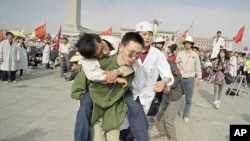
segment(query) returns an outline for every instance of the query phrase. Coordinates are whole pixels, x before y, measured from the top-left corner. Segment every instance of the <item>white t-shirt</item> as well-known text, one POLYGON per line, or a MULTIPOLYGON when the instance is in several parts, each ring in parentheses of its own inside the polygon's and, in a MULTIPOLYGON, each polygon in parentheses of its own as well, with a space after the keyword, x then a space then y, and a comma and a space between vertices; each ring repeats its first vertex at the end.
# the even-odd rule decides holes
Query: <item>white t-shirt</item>
POLYGON ((69 53, 70 45, 71 44, 60 44, 60 53, 64 53, 68 54, 69 53))

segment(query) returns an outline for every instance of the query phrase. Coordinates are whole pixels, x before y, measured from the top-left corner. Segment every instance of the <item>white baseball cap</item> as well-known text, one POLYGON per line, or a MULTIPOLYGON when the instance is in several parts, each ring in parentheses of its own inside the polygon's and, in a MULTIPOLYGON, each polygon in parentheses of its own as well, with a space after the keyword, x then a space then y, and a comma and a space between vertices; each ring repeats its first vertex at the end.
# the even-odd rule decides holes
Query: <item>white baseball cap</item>
POLYGON ((149 31, 153 32, 153 24, 147 21, 143 21, 138 23, 137 23, 135 28, 136 32, 141 31, 149 31))

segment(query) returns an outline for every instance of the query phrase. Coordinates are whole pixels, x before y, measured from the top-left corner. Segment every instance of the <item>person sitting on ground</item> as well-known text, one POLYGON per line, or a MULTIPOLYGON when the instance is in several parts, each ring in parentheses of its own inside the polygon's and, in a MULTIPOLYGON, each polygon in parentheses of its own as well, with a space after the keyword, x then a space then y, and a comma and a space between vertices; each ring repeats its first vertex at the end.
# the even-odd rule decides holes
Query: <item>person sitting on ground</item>
POLYGON ((209 66, 204 70, 203 70, 202 74, 202 78, 203 80, 207 80, 211 72, 211 66, 209 66))
POLYGON ((79 62, 79 54, 77 51, 76 54, 70 58, 70 61, 72 68, 70 72, 70 74, 67 78, 67 76, 65 76, 65 80, 68 81, 74 82, 73 81, 78 73, 81 71, 82 66, 83 65, 79 64, 78 60, 79 62))
POLYGON ((29 68, 33 68, 31 69, 37 68, 38 64, 38 61, 35 55, 35 53, 33 53, 29 58, 28 64, 29 62, 29 68))

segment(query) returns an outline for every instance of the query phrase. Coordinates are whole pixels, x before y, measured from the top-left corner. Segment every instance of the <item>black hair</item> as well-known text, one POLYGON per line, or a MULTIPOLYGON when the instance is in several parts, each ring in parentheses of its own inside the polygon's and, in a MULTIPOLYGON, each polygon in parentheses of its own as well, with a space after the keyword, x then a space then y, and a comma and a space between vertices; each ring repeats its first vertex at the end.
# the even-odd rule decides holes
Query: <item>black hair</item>
POLYGON ((195 50, 199 51, 199 47, 195 46, 193 46, 192 49, 197 49, 195 50))
POLYGON ((104 39, 102 40, 106 42, 108 46, 110 51, 114 50, 114 48, 109 41, 108 41, 104 39))
POLYGON ((223 33, 221 31, 217 31, 217 34, 221 33, 219 34, 223 33))
POLYGON ((6 31, 6 35, 7 37, 10 33, 13 37, 15 35, 13 33, 8 31, 7 33, 6 31))
POLYGON ((220 49, 219 53, 218 54, 217 58, 220 59, 220 53, 222 50, 225 54, 225 58, 226 60, 230 60, 230 56, 229 52, 225 49, 220 49))
POLYGON ((121 44, 126 45, 131 41, 133 41, 142 45, 143 48, 144 46, 144 41, 142 37, 137 33, 133 32, 127 32, 123 37, 121 41, 121 44))
POLYGON ((91 34, 87 33, 83 35, 78 41, 76 45, 77 48, 79 53, 84 57, 88 59, 95 58, 93 55, 94 55, 96 49, 96 45, 95 42, 96 42, 100 43, 102 40, 100 36, 96 34, 91 34))
POLYGON ((68 38, 64 37, 61 39, 64 40, 68 41, 68 38))

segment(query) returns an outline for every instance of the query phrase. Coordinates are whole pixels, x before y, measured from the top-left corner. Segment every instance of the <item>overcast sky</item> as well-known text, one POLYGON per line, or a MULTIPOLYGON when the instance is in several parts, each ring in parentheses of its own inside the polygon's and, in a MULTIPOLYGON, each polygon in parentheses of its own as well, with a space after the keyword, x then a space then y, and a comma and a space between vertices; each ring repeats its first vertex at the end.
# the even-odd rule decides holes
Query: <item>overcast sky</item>
MULTIPOLYGON (((239 45, 242 47, 246 46, 250 47, 250 0, 82 0, 81 15, 81 22, 82 26, 95 30, 104 31, 112 26, 114 31, 120 31, 120 28, 134 28, 136 23, 145 20, 151 21, 156 18, 160 20, 161 22, 158 29, 161 30, 176 31, 185 28, 193 22, 193 29, 188 33, 194 36, 211 37, 215 35, 218 30, 221 30, 223 35, 232 38, 244 24, 246 27, 242 43, 239 45)), ((0 29, 5 28, 9 30, 21 30, 24 25, 25 28, 24 33, 30 33, 38 26, 44 23, 47 23, 47 32, 51 33, 57 31, 58 31, 60 24, 64 25, 66 22, 66 12, 67 0, 0 0, 0 29)))

